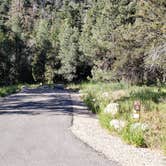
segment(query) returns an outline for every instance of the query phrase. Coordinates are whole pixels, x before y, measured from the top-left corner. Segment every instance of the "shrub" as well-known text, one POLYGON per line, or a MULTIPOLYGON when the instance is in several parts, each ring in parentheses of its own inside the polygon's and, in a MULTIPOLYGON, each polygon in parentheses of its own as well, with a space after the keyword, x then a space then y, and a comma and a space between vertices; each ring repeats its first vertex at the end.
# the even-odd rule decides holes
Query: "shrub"
POLYGON ((84 100, 84 101, 91 110, 93 113, 99 113, 100 112, 99 107, 100 109, 99 104, 98 102, 97 99, 94 98, 93 94, 89 93, 84 100))
POLYGON ((132 129, 132 131, 129 124, 126 128, 125 127, 121 134, 123 139, 128 143, 132 144, 139 147, 146 147, 146 145, 144 137, 144 132, 140 129, 132 129))
POLYGON ((10 94, 14 93, 20 90, 21 89, 21 85, 11 85, 13 86, 0 87, 0 96, 3 97, 10 94))
POLYGON ((109 114, 105 114, 101 112, 98 117, 100 122, 101 126, 111 131, 112 131, 112 128, 110 126, 110 122, 112 118, 113 117, 109 114))

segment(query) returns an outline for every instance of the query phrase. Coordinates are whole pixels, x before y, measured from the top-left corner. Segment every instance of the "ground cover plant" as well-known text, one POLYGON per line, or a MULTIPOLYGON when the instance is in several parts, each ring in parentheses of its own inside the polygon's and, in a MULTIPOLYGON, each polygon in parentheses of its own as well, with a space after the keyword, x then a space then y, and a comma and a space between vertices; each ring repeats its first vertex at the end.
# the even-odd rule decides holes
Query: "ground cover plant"
POLYGON ((16 85, 2 86, 0 86, 0 97, 4 97, 11 94, 18 92, 22 90, 22 88, 26 87, 31 88, 36 88, 40 85, 38 84, 16 84, 16 85))
POLYGON ((17 92, 21 90, 21 86, 23 85, 14 85, 10 86, 4 86, 0 87, 0 97, 3 97, 13 93, 17 92))
POLYGON ((92 112, 97 114, 100 122, 103 127, 108 129, 112 133, 121 136, 123 140, 129 143, 139 147, 146 147, 163 150, 166 154, 166 87, 164 86, 159 87, 155 86, 134 86, 124 83, 107 83, 97 82, 99 83, 91 82, 86 83, 82 83, 78 85, 70 85, 71 88, 75 88, 79 89, 85 102, 89 107, 92 112), (140 118, 139 123, 145 123, 149 126, 147 130, 143 131, 138 128, 132 131, 131 128, 132 124, 138 122, 132 118, 131 115, 133 111, 133 104, 135 100, 139 100, 141 103, 141 107, 140 118), (110 121, 114 118, 119 119, 127 121, 126 127, 121 131, 117 131, 110 126, 110 121), (105 107, 111 102, 119 103, 119 110, 118 114, 114 117, 110 114, 104 112, 105 107))

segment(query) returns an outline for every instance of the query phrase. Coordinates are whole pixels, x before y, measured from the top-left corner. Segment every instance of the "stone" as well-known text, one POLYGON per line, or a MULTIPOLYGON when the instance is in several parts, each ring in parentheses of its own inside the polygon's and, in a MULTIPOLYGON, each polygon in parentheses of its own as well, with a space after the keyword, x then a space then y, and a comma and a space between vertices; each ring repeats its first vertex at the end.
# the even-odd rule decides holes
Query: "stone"
POLYGON ((137 123, 132 124, 131 126, 131 130, 139 130, 142 129, 140 130, 145 131, 149 130, 149 128, 148 124, 144 123, 137 122, 137 123))
POLYGON ((115 115, 119 112, 119 104, 117 103, 110 103, 109 106, 108 104, 104 110, 104 113, 110 113, 114 116, 115 115))
POLYGON ((132 116, 134 119, 139 119, 140 117, 141 116, 137 113, 133 113, 132 116))
POLYGON ((114 128, 116 130, 122 130, 126 125, 126 121, 115 119, 114 119, 110 121, 110 126, 114 128))

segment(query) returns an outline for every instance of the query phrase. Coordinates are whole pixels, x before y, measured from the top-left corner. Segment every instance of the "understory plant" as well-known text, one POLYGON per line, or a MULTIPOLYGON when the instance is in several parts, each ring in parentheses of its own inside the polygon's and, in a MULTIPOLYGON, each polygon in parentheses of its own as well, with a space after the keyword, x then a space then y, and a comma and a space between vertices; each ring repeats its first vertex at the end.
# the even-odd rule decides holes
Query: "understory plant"
MULTIPOLYGON (((130 144, 132 144, 138 147, 147 147, 155 149, 161 149, 165 152, 166 146, 165 142, 166 142, 166 109, 166 87, 164 86, 160 87, 160 89, 156 86, 149 87, 149 86, 134 86, 124 83, 115 83, 91 82, 87 82, 89 83, 84 83, 77 85, 77 89, 79 89, 82 94, 83 99, 93 113, 97 113, 100 122, 102 126, 107 129, 111 132, 121 136, 123 140, 130 144), (113 117, 109 114, 104 113, 104 110, 109 103, 119 103, 119 111, 117 115, 113 117), (121 131, 117 131, 110 126, 110 121, 113 119, 118 119, 126 121, 126 127, 121 131), (137 122, 132 119, 133 108, 133 104, 136 100, 140 101, 141 105, 140 119, 137 122), (150 127, 145 132, 138 128, 134 130, 131 130, 133 124, 138 122, 146 124, 150 127)), ((71 87, 74 88, 74 86, 71 87)))

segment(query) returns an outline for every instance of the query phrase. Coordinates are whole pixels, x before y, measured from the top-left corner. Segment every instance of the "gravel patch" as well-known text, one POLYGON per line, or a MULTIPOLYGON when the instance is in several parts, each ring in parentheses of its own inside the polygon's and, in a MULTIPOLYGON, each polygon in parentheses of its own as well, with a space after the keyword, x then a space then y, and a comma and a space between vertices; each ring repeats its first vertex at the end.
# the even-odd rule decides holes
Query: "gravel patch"
POLYGON ((87 111, 87 107, 83 104, 78 94, 74 93, 72 94, 71 92, 71 96, 73 100, 73 111, 74 109, 73 118, 73 124, 71 128, 71 130, 75 136, 82 140, 82 141, 86 143, 97 151, 104 154, 108 159, 116 161, 122 165, 123 166, 162 166, 166 165, 166 157, 158 152, 145 148, 137 148, 131 145, 126 144, 118 137, 110 135, 107 131, 102 128, 101 127, 97 118, 93 115, 87 111))

